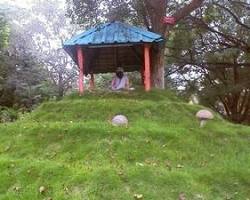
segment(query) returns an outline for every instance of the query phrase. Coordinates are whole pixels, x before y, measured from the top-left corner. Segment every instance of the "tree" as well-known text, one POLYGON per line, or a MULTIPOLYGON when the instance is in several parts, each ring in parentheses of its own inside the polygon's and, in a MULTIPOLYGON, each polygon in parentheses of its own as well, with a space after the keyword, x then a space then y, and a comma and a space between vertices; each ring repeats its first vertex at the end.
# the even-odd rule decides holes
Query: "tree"
POLYGON ((12 107, 15 105, 18 107, 23 106, 27 107, 31 107, 38 99, 39 101, 47 95, 41 92, 44 88, 48 81, 46 78, 46 72, 38 62, 36 58, 30 53, 32 42, 29 43, 25 35, 22 31, 22 29, 17 29, 13 26, 9 26, 11 27, 8 50, 5 53, 3 58, 4 62, 2 64, 5 71, 1 74, 5 76, 2 83, 2 89, 0 92, 0 104, 5 106, 12 107))
POLYGON ((29 52, 31 56, 35 57, 42 67, 46 69, 48 76, 57 95, 60 99, 70 88, 72 88, 77 76, 77 69, 74 63, 62 48, 63 41, 76 31, 77 27, 70 24, 69 20, 65 16, 65 11, 62 7, 61 2, 57 0, 51 0, 47 1, 43 0, 34 2, 29 9, 23 9, 13 13, 9 13, 10 23, 17 23, 16 26, 26 34, 23 36, 28 44, 32 41, 32 45, 26 45, 30 47, 29 52))
POLYGON ((7 22, 3 13, 0 12, 0 54, 2 49, 3 51, 3 48, 7 46, 8 42, 8 38, 9 32, 7 22))
MULTIPOLYGON (((18 107, 32 107, 36 103, 49 96, 49 92, 45 91, 50 82, 48 81, 46 72, 37 60, 37 57, 33 54, 34 50, 33 46, 34 42, 30 34, 21 24, 15 23, 16 22, 13 18, 9 18, 13 11, 10 7, 5 13, 6 19, 6 23, 8 27, 8 44, 1 52, 0 75, 1 79, 0 84, 0 105, 4 106, 13 107, 13 106, 18 107)), ((22 14, 21 9, 19 13, 16 8, 14 13, 12 14, 17 13, 22 14)))
MULTIPOLYGON (((172 15, 175 19, 176 23, 188 15, 197 8, 201 6, 203 0, 193 0, 187 4, 185 2, 181 5, 177 4, 176 1, 158 0, 130 0, 124 1, 120 0, 116 1, 102 0, 67 0, 68 6, 68 15, 72 18, 74 22, 87 26, 100 23, 101 21, 112 20, 116 20, 129 21, 138 25, 144 25, 147 29, 160 34, 165 38, 167 38, 169 31, 172 27, 172 25, 167 25, 162 22, 163 17, 167 14, 172 15)), ((164 58, 165 44, 157 47, 154 50, 152 62, 152 83, 154 87, 160 88, 164 88, 164 74, 165 62, 164 58)))
POLYGON ((215 0, 205 4, 201 10, 197 11, 195 15, 191 16, 187 19, 187 23, 180 26, 173 31, 168 45, 171 55, 168 59, 172 64, 172 70, 179 70, 178 77, 187 83, 192 83, 196 78, 196 93, 200 96, 202 103, 216 109, 228 119, 234 122, 239 123, 247 121, 250 114, 250 42, 250 25, 249 8, 250 4, 246 1, 215 1, 215 0), (195 75, 193 80, 185 80, 185 74, 190 71, 195 75), (223 106, 218 106, 218 104, 223 106))
POLYGON ((51 0, 47 1, 44 0, 37 3, 32 7, 33 15, 30 19, 30 26, 28 27, 33 29, 38 26, 41 28, 37 31, 33 31, 32 35, 35 39, 36 48, 39 54, 40 61, 46 68, 48 72, 49 76, 57 91, 57 95, 61 97, 70 89, 71 89, 76 81, 77 73, 77 69, 74 63, 71 59, 62 48, 64 42, 68 37, 76 32, 77 27, 70 24, 68 19, 65 16, 65 12, 60 6, 60 1, 56 0, 51 0))
POLYGON ((4 50, 7 46, 8 42, 9 34, 7 21, 4 16, 3 13, 0 13, 0 97, 3 90, 4 86, 3 87, 5 80, 6 82, 6 78, 7 68, 6 67, 4 57, 5 59, 4 50))

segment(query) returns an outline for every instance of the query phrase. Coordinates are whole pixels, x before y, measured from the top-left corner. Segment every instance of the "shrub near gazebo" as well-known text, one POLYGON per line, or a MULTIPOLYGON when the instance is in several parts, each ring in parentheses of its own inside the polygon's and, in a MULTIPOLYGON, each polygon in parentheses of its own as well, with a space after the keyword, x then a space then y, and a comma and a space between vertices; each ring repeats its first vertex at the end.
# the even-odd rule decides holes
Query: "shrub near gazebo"
POLYGON ((151 53, 156 46, 165 41, 160 35, 140 28, 116 21, 99 25, 73 37, 65 42, 63 46, 65 50, 77 64, 79 68, 79 93, 83 95, 84 89, 84 82, 83 84, 84 75, 91 74, 91 85, 94 85, 94 74, 115 72, 117 67, 123 67, 126 72, 140 71, 144 85, 145 91, 149 91, 151 88, 151 53))

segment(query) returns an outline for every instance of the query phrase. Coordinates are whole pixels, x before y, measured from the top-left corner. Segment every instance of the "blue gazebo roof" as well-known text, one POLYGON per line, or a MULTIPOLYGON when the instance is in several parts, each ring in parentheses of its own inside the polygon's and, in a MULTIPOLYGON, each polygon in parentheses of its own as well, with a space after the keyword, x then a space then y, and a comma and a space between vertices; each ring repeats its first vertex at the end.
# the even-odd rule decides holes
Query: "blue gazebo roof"
POLYGON ((164 40, 161 36, 161 35, 148 31, 142 28, 140 28, 116 21, 108 23, 107 23, 100 25, 99 25, 84 32, 71 38, 64 43, 64 47, 78 45, 87 46, 92 45, 116 44, 139 43, 147 43, 160 42, 164 40))
POLYGON ((99 73, 113 72, 118 65, 123 67, 126 71, 130 71, 139 70, 142 65, 143 61, 143 53, 142 48, 143 44, 154 44, 159 43, 164 41, 161 35, 148 31, 142 28, 140 28, 116 21, 112 22, 99 25, 84 32, 79 34, 64 42, 63 47, 66 52, 71 56, 73 60, 77 63, 77 46, 79 46, 83 49, 85 62, 84 73, 87 74, 90 72, 99 73))

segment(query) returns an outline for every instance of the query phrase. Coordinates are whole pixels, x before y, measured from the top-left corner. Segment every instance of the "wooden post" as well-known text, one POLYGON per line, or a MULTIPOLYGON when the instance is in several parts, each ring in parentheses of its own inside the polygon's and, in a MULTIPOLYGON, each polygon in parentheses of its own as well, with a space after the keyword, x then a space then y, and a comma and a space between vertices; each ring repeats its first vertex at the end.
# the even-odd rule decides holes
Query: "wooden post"
POLYGON ((77 46, 77 55, 79 70, 79 94, 82 95, 84 91, 84 82, 83 84, 84 78, 84 74, 83 76, 84 70, 84 57, 82 48, 79 46, 77 46))
POLYGON ((89 84, 91 85, 89 85, 91 90, 93 90, 95 87, 94 79, 94 75, 95 74, 91 73, 91 76, 89 84))
POLYGON ((150 66, 150 46, 149 44, 145 44, 144 47, 144 83, 145 91, 149 91, 151 88, 151 81, 150 66))

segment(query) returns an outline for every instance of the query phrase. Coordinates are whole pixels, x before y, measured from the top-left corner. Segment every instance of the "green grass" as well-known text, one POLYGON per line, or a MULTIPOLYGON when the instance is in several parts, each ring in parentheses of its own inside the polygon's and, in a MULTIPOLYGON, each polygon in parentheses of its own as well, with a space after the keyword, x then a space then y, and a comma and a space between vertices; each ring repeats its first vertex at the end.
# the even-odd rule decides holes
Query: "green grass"
POLYGON ((59 102, 53 101, 44 103, 32 113, 17 122, 0 125, 0 199, 12 200, 21 199, 25 200, 46 199, 50 197, 54 200, 74 199, 85 200, 125 200, 134 199, 134 194, 142 194, 145 200, 159 200, 178 199, 178 195, 182 192, 186 193, 187 199, 207 200, 234 199, 245 200, 250 199, 250 127, 235 125, 223 120, 218 116, 203 128, 199 128, 199 123, 195 118, 195 113, 203 107, 187 104, 168 91, 153 91, 149 93, 140 92, 120 93, 116 94, 104 92, 99 92, 78 97, 77 95, 72 95, 59 102), (128 127, 112 127, 109 122, 114 114, 127 114, 130 123, 128 127), (45 186, 46 190, 44 194, 39 193, 39 186, 45 186))

